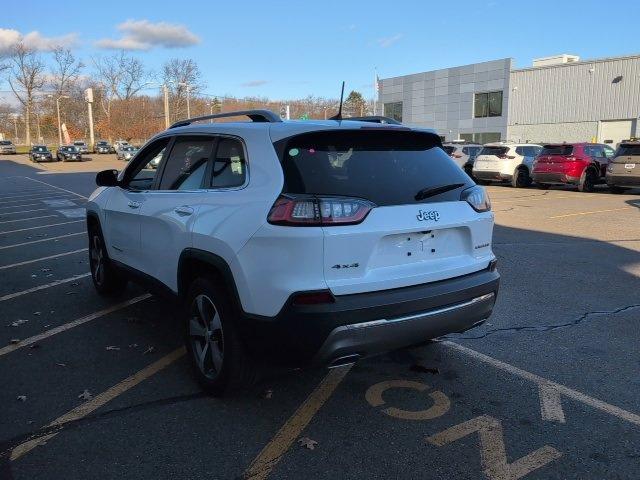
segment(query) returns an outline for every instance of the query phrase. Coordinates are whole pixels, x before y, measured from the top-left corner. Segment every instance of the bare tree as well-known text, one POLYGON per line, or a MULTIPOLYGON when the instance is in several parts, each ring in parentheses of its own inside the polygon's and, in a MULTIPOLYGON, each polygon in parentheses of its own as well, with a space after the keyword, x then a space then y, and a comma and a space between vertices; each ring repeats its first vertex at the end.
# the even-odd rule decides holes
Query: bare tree
POLYGON ((52 73, 51 85, 55 92, 57 97, 67 93, 77 80, 81 70, 84 68, 84 64, 75 58, 70 49, 66 49, 62 47, 56 47, 53 52, 54 67, 52 73))
POLYGON ((8 78, 7 79, 11 89, 20 103, 24 106, 25 114, 25 144, 31 145, 30 118, 34 102, 35 93, 43 87, 45 83, 45 79, 44 72, 45 66, 39 55, 33 50, 26 47, 22 42, 12 47, 9 57, 10 65, 8 78))
POLYGON ((187 89, 190 97, 197 97, 205 86, 202 80, 200 70, 196 62, 191 59, 185 59, 173 58, 164 63, 163 70, 163 82, 168 87, 172 104, 171 109, 173 120, 186 117, 185 104, 186 106, 187 89))
POLYGON ((152 76, 150 72, 146 70, 143 64, 139 59, 129 56, 123 51, 107 57, 93 59, 97 83, 101 86, 100 104, 106 118, 106 124, 110 140, 112 135, 111 122, 112 107, 114 100, 126 101, 131 99, 139 92, 143 89, 146 83, 152 76))

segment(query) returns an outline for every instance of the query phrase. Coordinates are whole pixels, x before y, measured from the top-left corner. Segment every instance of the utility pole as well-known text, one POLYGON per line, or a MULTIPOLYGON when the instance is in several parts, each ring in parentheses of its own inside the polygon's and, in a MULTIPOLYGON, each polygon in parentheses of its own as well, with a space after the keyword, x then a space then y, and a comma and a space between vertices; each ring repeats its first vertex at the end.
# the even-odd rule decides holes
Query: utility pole
POLYGON ((170 125, 169 106, 169 93, 168 88, 166 84, 163 84, 162 87, 163 92, 164 114, 165 124, 165 128, 168 129, 170 125))
POLYGON ((13 117, 14 121, 15 138, 15 142, 17 145, 18 141, 18 131, 17 124, 18 116, 17 114, 13 117))
POLYGON ((90 151, 93 152, 95 141, 94 134, 93 115, 92 111, 93 95, 93 89, 88 87, 85 91, 85 100, 87 101, 88 109, 89 135, 90 133, 90 151))
MULTIPOLYGON (((58 146, 62 146, 62 131, 61 124, 60 105, 59 103, 61 98, 70 98, 67 96, 63 95, 56 98, 56 106, 57 118, 58 130, 59 142, 58 146)), ((53 98, 53 95, 46 95, 50 98, 53 98)))

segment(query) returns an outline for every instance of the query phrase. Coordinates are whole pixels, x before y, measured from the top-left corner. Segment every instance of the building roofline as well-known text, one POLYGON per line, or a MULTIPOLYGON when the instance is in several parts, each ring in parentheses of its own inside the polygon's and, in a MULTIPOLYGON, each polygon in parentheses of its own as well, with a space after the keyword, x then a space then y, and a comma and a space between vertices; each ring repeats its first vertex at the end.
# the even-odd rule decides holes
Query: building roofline
POLYGON ((379 79, 380 81, 417 75, 445 70, 477 65, 499 61, 508 60, 514 61, 514 57, 502 57, 504 58, 499 58, 471 63, 460 65, 454 65, 437 69, 428 70, 398 75, 387 77, 380 77, 379 79))
POLYGON ((588 59, 577 61, 570 62, 551 65, 539 66, 533 67, 535 66, 513 69, 512 68, 511 73, 516 72, 556 68, 561 67, 569 67, 581 65, 586 65, 598 63, 602 63, 610 61, 614 61, 632 59, 640 59, 640 54, 635 54, 631 55, 617 56, 612 57, 608 57, 593 59, 588 59))

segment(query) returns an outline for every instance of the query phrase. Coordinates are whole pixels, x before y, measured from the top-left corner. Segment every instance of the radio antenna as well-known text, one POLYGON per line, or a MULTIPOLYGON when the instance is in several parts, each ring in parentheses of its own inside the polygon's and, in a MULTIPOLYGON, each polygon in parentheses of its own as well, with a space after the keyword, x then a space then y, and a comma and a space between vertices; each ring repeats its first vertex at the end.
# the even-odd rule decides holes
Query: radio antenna
POLYGON ((343 80, 342 85, 341 94, 339 108, 338 113, 330 118, 330 120, 342 120, 342 109, 343 105, 344 93, 345 82, 343 80))

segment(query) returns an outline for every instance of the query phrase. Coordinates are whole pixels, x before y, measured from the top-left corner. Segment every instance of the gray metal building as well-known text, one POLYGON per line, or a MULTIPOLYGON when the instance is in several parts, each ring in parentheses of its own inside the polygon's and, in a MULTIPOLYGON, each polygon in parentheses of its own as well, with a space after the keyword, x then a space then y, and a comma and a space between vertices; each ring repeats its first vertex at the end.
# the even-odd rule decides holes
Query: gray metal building
POLYGON ((640 56, 615 57, 584 61, 575 56, 566 54, 534 60, 534 67, 513 70, 510 58, 458 67, 383 79, 380 84, 380 102, 383 106, 385 114, 400 119, 405 123, 433 128, 446 140, 462 138, 482 143, 503 139, 524 142, 597 141, 615 144, 624 139, 640 135, 640 56))

